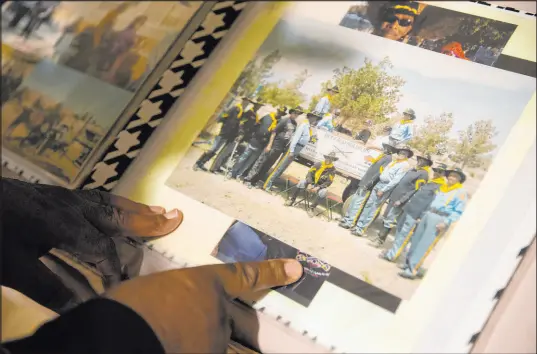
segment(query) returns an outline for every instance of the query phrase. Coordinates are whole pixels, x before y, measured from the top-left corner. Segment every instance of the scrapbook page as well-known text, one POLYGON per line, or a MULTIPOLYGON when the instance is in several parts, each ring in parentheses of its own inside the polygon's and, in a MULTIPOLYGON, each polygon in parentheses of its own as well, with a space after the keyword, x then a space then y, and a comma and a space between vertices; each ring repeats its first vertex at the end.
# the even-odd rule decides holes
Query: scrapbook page
POLYGON ((52 176, 61 184, 72 184, 86 166, 90 157, 99 147, 109 132, 117 123, 137 91, 165 54, 200 7, 202 3, 185 1, 173 2, 125 2, 10 1, 2 3, 2 139, 4 148, 52 176))
POLYGON ((286 320, 291 330, 307 334, 326 347, 344 351, 364 351, 376 349, 381 336, 405 304, 411 304, 452 234, 461 234, 467 210, 483 196, 481 186, 527 107, 535 92, 534 56, 517 52, 528 24, 511 16, 480 16, 477 9, 470 15, 428 3, 426 7, 399 2, 382 4, 391 17, 382 22, 370 21, 372 26, 404 26, 403 18, 422 19, 420 36, 411 31, 396 39, 351 27, 344 19, 358 7, 378 6, 365 1, 312 8, 307 2, 290 6, 226 93, 175 168, 158 195, 169 205, 179 205, 191 215, 176 235, 150 243, 153 248, 170 258, 185 260, 189 265, 269 259, 276 253, 301 260, 308 270, 296 288, 273 290, 252 306, 286 320), (444 11, 460 25, 456 30, 433 19, 444 11), (478 48, 490 46, 496 54, 495 60, 483 61, 478 48), (377 176, 373 184, 360 184, 376 166, 377 176), (369 333, 358 344, 351 333, 369 333), (379 169, 378 160, 389 155, 390 161, 379 169), (442 50, 447 44, 455 42, 458 49, 442 50), (398 174, 394 165, 406 166, 398 174), (397 189, 406 176, 406 187, 397 189), (412 207, 421 211, 412 218, 412 207), (512 62, 523 63, 514 70, 512 62))

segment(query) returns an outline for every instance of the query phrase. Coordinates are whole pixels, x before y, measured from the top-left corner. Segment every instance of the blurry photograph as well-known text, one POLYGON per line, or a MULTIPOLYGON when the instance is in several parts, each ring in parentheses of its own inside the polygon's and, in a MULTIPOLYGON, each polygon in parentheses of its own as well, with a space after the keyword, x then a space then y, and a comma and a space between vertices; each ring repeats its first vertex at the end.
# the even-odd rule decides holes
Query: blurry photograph
POLYGON ((432 51, 476 63, 493 66, 517 26, 512 24, 467 14, 415 1, 360 1, 353 4, 340 22, 341 26, 432 51))
POLYGON ((89 156, 100 143, 119 116, 131 98, 131 93, 68 68, 62 67, 46 59, 36 61, 23 52, 14 51, 11 55, 2 51, 2 141, 3 147, 66 182, 72 182, 84 166, 89 156), (89 101, 88 97, 100 97, 89 101))
POLYGON ((201 3, 184 1, 171 2, 109 1, 78 2, 56 1, 9 1, 2 5, 2 42, 17 49, 33 53, 121 88, 135 92, 170 47, 188 22, 200 7, 201 3))
POLYGON ((326 279, 330 276, 331 266, 327 263, 308 254, 300 251, 237 220, 226 232, 213 252, 214 256, 225 263, 246 262, 252 262, 282 258, 298 260, 303 265, 304 273, 301 279, 293 284, 278 288, 276 291, 307 307, 313 299, 326 279))
POLYGON ((303 252, 318 257, 333 267, 401 299, 410 298, 473 198, 495 157, 535 91, 534 78, 474 63, 323 21, 301 16, 300 3, 283 17, 245 68, 167 182, 170 187, 303 252))

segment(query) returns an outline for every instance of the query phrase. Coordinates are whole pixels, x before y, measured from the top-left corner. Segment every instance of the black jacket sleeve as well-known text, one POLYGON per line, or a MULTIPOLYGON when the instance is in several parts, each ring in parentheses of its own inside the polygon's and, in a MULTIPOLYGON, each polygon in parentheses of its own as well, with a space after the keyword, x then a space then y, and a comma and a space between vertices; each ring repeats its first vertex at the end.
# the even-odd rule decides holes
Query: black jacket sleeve
POLYGON ((129 308, 115 301, 103 298, 97 298, 84 303, 53 320, 41 326, 32 336, 2 344, 9 354, 150 354, 164 354, 164 349, 149 325, 135 312, 129 308))

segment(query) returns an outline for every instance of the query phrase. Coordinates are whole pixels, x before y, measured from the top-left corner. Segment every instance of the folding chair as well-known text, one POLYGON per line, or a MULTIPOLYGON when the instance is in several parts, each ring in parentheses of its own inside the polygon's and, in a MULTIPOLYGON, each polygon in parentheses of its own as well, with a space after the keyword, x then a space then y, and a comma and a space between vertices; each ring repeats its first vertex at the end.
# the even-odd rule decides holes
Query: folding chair
MULTIPOLYGON (((284 194, 284 192, 286 201, 289 197, 289 191, 294 187, 296 187, 300 181, 300 180, 292 176, 285 175, 281 175, 283 176, 279 177, 285 181, 285 189, 278 194, 284 194)), ((308 190, 304 190, 304 194, 302 198, 302 199, 297 198, 297 199, 293 205, 296 205, 300 203, 304 203, 306 210, 309 205, 309 195, 307 191, 308 190)))
POLYGON ((323 210, 315 214, 315 217, 324 214, 326 214, 327 217, 330 222, 333 218, 333 209, 343 204, 343 201, 341 197, 331 192, 328 192, 325 198, 324 202, 325 210, 323 210))

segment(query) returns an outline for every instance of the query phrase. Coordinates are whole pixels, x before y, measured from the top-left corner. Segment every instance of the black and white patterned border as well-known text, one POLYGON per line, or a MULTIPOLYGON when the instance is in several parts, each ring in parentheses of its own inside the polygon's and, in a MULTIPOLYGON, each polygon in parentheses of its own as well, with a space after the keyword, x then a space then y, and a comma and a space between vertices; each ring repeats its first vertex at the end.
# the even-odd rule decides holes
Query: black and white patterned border
POLYGON ((469 1, 475 3, 482 5, 488 6, 495 7, 499 9, 516 13, 530 16, 535 17, 537 17, 537 15, 534 13, 528 12, 521 10, 516 9, 511 7, 506 7, 495 4, 488 3, 483 1, 469 1))
POLYGON ((90 174, 78 188, 84 189, 96 189, 104 191, 109 191, 117 184, 124 173, 140 152, 152 134, 160 124, 172 106, 176 102, 236 20, 246 5, 246 1, 222 1, 215 4, 211 11, 186 43, 178 55, 161 77, 133 115, 129 120, 103 155, 99 162, 95 164, 90 174))

